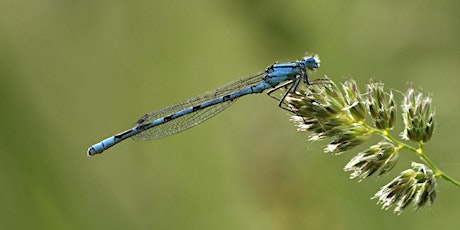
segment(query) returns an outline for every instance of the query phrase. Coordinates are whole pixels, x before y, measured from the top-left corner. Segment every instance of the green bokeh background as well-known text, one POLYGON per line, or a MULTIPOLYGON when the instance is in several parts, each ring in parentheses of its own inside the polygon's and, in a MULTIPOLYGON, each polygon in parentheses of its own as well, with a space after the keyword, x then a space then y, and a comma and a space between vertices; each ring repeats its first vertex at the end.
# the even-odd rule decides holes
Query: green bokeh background
POLYGON ((327 75, 339 82, 351 76, 362 86, 370 77, 385 82, 388 88, 404 91, 409 81, 433 94, 437 115, 437 130, 426 150, 434 162, 454 178, 460 178, 460 158, 457 147, 460 109, 460 24, 460 1, 305 1, 245 1, 204 0, 170 1, 114 1, 94 0, 64 1, 42 0, 0 0, 0 125, 0 229, 265 229, 457 229, 460 206, 460 189, 439 180, 439 195, 434 207, 408 211, 399 216, 380 209, 370 197, 381 187, 418 158, 405 151, 396 169, 379 180, 370 179, 360 183, 350 181, 342 169, 352 155, 331 156, 321 152, 324 143, 306 142, 306 134, 296 132, 285 111, 277 108, 276 102, 263 95, 246 96, 222 114, 191 130, 158 141, 144 142, 126 141, 95 157, 86 157, 87 147, 108 136, 127 129, 143 114, 220 86, 245 75, 259 71, 275 61, 287 61, 301 58, 306 51, 318 53, 322 59, 322 67, 311 78, 327 75))

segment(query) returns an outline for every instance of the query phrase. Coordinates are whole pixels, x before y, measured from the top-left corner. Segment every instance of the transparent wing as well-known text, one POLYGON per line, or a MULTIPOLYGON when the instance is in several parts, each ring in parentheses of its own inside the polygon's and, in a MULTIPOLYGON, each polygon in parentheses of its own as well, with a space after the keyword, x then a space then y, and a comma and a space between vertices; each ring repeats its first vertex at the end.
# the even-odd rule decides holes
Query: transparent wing
MULTIPOLYGON (((212 91, 200 95, 186 100, 180 103, 163 108, 152 113, 144 115, 137 123, 138 126, 147 124, 159 118, 169 116, 187 108, 196 106, 204 102, 230 94, 238 91, 250 86, 256 85, 264 80, 265 71, 263 71, 230 83, 212 91)), ((235 100, 226 101, 191 113, 157 126, 151 128, 132 137, 135 140, 148 140, 161 138, 183 131, 199 124, 218 114, 220 112, 229 107, 235 100)))

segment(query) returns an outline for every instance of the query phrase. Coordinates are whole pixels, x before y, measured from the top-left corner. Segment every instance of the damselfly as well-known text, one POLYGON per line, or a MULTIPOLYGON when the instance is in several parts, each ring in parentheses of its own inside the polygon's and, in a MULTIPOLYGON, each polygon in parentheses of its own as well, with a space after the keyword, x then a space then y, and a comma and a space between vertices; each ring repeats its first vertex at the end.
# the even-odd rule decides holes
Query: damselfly
POLYGON ((307 73, 320 67, 320 60, 317 55, 305 56, 301 61, 282 63, 276 63, 269 66, 263 71, 241 79, 223 86, 214 90, 186 100, 180 103, 163 108, 149 114, 142 116, 132 128, 123 132, 110 137, 92 146, 87 150, 90 156, 101 153, 112 146, 130 137, 136 140, 147 140, 156 139, 171 135, 185 130, 199 124, 204 121, 214 116, 232 104, 236 99, 245 95, 259 93, 269 89, 267 94, 271 96, 271 93, 281 88, 287 88, 286 92, 279 100, 279 105, 281 108, 288 93, 296 91, 300 83, 310 84, 307 73))

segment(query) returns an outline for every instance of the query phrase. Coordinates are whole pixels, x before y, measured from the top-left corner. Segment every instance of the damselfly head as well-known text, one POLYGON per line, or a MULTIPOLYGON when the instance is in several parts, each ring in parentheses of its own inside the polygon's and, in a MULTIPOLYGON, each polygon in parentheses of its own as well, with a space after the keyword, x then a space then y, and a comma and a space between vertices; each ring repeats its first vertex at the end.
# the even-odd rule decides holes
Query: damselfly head
POLYGON ((320 60, 318 55, 310 55, 312 56, 307 56, 303 58, 303 62, 307 68, 311 70, 316 69, 320 67, 320 60))

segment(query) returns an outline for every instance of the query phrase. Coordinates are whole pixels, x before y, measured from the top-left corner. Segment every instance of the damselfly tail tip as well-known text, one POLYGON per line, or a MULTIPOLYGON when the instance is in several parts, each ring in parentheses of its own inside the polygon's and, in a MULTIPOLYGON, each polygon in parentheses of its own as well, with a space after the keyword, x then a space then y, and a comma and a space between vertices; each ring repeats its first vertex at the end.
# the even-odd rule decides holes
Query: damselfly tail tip
POLYGON ((99 151, 98 153, 94 147, 89 147, 91 148, 88 148, 87 154, 88 156, 92 156, 99 153, 99 151))

